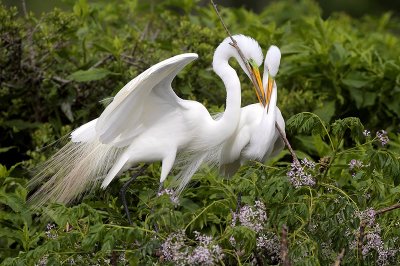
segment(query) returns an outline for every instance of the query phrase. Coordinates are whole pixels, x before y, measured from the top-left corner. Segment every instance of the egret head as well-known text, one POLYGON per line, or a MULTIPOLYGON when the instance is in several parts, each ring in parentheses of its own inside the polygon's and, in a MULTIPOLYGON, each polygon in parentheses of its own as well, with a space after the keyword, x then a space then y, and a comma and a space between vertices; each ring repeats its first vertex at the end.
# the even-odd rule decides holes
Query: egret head
MULTIPOLYGON (((237 45, 241 50, 245 59, 249 62, 251 61, 257 68, 262 64, 263 59, 263 55, 262 50, 257 41, 250 37, 244 35, 238 34, 240 35, 232 35, 233 39, 236 41, 237 45)), ((218 67, 220 66, 221 62, 228 62, 229 58, 234 57, 240 65, 246 74, 250 77, 250 74, 245 64, 238 53, 236 49, 231 45, 232 41, 230 37, 228 37, 216 48, 214 55, 213 64, 214 70, 218 71, 218 67)))
MULTIPOLYGON (((236 56, 235 57, 244 71, 248 77, 252 80, 252 76, 254 76, 255 80, 258 84, 259 89, 262 90, 262 83, 260 74, 259 70, 259 66, 262 64, 263 56, 262 50, 257 41, 250 37, 243 35, 234 35, 233 37, 236 41, 238 46, 242 52, 245 59, 246 59, 252 73, 249 72, 242 59, 239 55, 237 51, 235 52, 236 56)), ((260 102, 263 97, 263 93, 256 88, 255 88, 257 96, 260 102)), ((230 38, 224 40, 230 39, 230 38)))
MULTIPOLYGON (((257 41, 256 42, 253 38, 242 35, 233 35, 232 37, 236 42, 242 53, 244 58, 247 62, 245 63, 234 46, 233 48, 233 40, 229 37, 225 38, 223 42, 219 45, 215 51, 213 61, 213 68, 215 72, 219 75, 223 74, 226 70, 225 66, 228 62, 229 58, 234 57, 248 77, 252 80, 253 75, 261 91, 262 89, 262 83, 259 71, 259 67, 262 63, 263 59, 263 55, 262 50, 257 41), (246 63, 250 66, 250 72, 247 67, 246 63)), ((257 96, 260 102, 263 98, 263 92, 256 90, 257 96)))
POLYGON ((277 75, 279 68, 281 56, 281 54, 280 50, 277 46, 273 45, 268 49, 266 56, 264 66, 265 67, 264 72, 264 77, 268 76, 268 81, 266 91, 266 104, 268 104, 271 98, 271 95, 275 77, 277 75))

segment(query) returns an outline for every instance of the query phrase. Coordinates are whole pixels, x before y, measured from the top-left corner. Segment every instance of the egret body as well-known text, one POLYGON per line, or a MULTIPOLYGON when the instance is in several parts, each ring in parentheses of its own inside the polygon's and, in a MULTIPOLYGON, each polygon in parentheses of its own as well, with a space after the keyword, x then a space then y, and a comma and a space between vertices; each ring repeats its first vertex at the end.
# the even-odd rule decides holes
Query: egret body
MULTIPOLYGON (((231 57, 235 58, 247 75, 250 75, 235 49, 229 43, 231 39, 227 38, 218 47, 215 51, 213 61, 213 68, 215 72, 222 80, 225 86, 227 95, 225 112, 218 120, 214 120, 205 107, 199 102, 181 99, 174 92, 171 86, 172 81, 179 71, 189 63, 197 58, 197 54, 191 53, 178 55, 163 61, 153 66, 132 80, 121 89, 99 117, 81 126, 71 133, 71 141, 50 158, 41 172, 31 180, 30 185, 40 184, 50 175, 50 179, 36 191, 31 200, 39 206, 50 200, 62 203, 68 203, 84 192, 100 183, 102 188, 106 188, 115 177, 131 167, 141 163, 162 161, 160 181, 162 183, 174 165, 177 154, 210 150, 227 140, 237 129, 241 115, 241 87, 237 72, 227 63, 231 57)), ((235 38, 245 57, 258 66, 262 64, 262 52, 257 42, 250 38, 242 35, 236 35, 235 38)), ((259 75, 258 68, 251 68, 255 75, 259 75)), ((188 182, 189 176, 183 182, 188 182)))

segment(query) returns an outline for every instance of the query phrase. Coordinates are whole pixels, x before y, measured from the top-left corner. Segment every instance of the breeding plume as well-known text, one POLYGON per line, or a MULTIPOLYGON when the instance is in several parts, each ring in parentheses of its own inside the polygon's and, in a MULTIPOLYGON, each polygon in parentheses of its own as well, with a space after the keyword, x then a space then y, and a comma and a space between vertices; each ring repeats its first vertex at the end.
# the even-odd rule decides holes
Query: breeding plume
MULTIPOLYGON (((102 188, 106 188, 114 178, 126 170, 140 163, 162 162, 160 184, 164 181, 174 164, 177 154, 211 150, 226 141, 237 129, 241 115, 241 87, 237 72, 228 64, 229 58, 234 57, 249 77, 250 75, 235 49, 229 43, 231 39, 227 38, 215 50, 213 61, 213 69, 222 80, 226 89, 226 106, 224 114, 215 121, 203 105, 195 101, 181 99, 173 91, 171 83, 177 73, 198 56, 192 53, 178 55, 156 64, 132 80, 121 89, 99 117, 81 126, 71 133, 71 141, 46 162, 44 168, 30 182, 31 186, 40 184, 50 175, 50 179, 37 190, 30 200, 38 207, 50 200, 67 204, 84 192, 93 188, 100 183, 102 188)), ((246 59, 254 65, 251 70, 253 75, 259 76, 258 66, 262 64, 262 52, 257 42, 250 38, 242 35, 234 36, 246 59)), ((187 176, 185 183, 191 177, 187 176)))

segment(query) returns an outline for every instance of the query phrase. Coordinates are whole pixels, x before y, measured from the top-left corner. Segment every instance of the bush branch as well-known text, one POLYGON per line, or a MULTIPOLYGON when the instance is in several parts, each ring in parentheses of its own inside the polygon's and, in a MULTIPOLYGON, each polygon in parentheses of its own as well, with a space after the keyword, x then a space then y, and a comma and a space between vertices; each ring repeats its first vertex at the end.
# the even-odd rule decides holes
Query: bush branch
POLYGON ((280 255, 282 263, 283 266, 291 266, 291 263, 288 256, 288 246, 287 233, 288 229, 286 225, 284 225, 282 226, 281 239, 281 250, 280 255))
POLYGON ((398 209, 400 208, 400 203, 398 203, 391 206, 387 207, 386 207, 376 211, 375 214, 378 215, 388 212, 393 210, 398 209))
POLYGON ((340 266, 341 263, 344 257, 345 251, 344 247, 338 255, 336 260, 333 265, 334 266, 340 266))

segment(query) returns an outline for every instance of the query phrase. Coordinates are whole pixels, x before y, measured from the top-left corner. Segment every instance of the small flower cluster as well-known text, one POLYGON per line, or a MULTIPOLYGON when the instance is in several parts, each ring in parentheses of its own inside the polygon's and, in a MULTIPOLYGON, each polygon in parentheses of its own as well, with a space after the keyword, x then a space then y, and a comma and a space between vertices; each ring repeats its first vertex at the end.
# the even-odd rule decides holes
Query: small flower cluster
POLYGON ((388 139, 387 132, 384 130, 379 130, 376 134, 376 136, 379 140, 382 146, 385 146, 389 141, 389 137, 388 139))
MULTIPOLYGON (((396 254, 400 250, 390 249, 384 247, 384 243, 381 237, 381 229, 379 224, 375 221, 376 213, 373 208, 369 208, 364 211, 356 213, 360 220, 364 222, 367 227, 363 238, 362 249, 362 254, 365 258, 373 249, 378 253, 377 265, 389 265, 391 260, 396 254)), ((356 248, 356 243, 351 244, 352 248, 356 248)))
POLYGON ((363 132, 363 134, 365 137, 369 137, 371 133, 369 130, 365 129, 363 132))
POLYGON ((170 196, 170 200, 173 204, 175 207, 180 205, 179 197, 176 194, 174 190, 170 189, 165 189, 161 191, 156 195, 159 197, 165 194, 170 196))
POLYGON ((315 168, 315 163, 304 158, 300 164, 298 161, 294 161, 291 165, 291 169, 287 174, 287 175, 290 179, 290 181, 295 188, 298 188, 302 186, 314 186, 316 183, 313 177, 310 173, 307 173, 307 171, 313 171, 315 168))
POLYGON ((44 255, 46 256, 41 257, 39 261, 33 265, 37 266, 46 266, 48 263, 48 255, 44 255))
POLYGON ((354 159, 352 159, 349 164, 349 169, 352 170, 362 168, 364 166, 362 162, 358 160, 354 159))
POLYGON ((194 232, 195 234, 195 238, 198 243, 198 245, 194 248, 185 244, 185 238, 186 236, 183 230, 175 233, 170 234, 165 241, 161 246, 161 252, 165 260, 172 262, 178 265, 214 265, 220 260, 224 257, 222 249, 219 245, 214 243, 213 238, 210 236, 203 235, 198 232, 194 232))
POLYGON ((371 226, 373 226, 375 223, 375 217, 376 213, 374 209, 372 208, 367 208, 366 210, 359 212, 357 210, 356 215, 361 221, 367 222, 366 223, 366 225, 371 226))
POLYGON ((45 234, 48 239, 56 239, 58 236, 58 234, 56 230, 56 225, 54 224, 47 224, 45 234))
POLYGON ((276 234, 272 233, 268 233, 266 234, 262 234, 257 238, 256 243, 257 248, 265 250, 268 255, 272 261, 276 261, 279 260, 280 256, 280 242, 276 234))
POLYGON ((237 220, 239 220, 240 224, 253 230, 256 232, 260 232, 262 230, 267 219, 266 209, 264 204, 260 201, 255 201, 255 205, 253 207, 248 205, 243 205, 245 206, 241 207, 238 213, 233 213, 232 218, 232 226, 236 225, 237 220))

